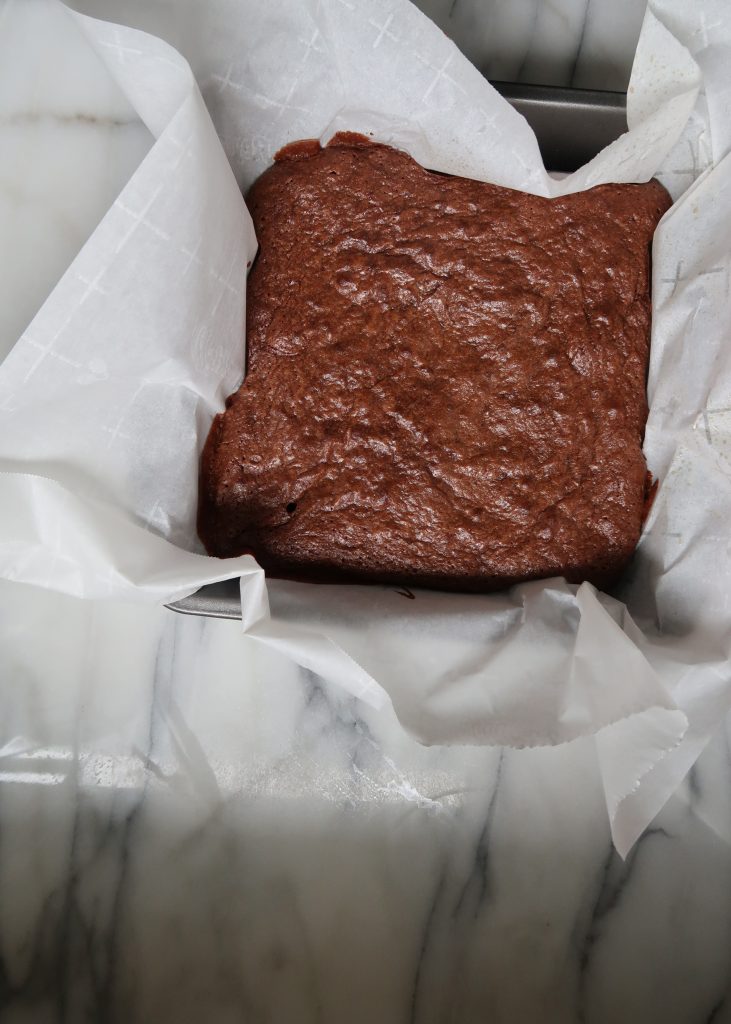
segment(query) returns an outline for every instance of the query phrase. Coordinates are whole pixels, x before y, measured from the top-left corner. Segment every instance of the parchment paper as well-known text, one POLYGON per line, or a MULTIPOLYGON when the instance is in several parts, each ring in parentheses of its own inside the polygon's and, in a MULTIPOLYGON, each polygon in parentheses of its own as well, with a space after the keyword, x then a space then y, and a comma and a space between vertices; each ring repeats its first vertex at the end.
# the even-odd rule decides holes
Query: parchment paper
POLYGON ((729 297, 731 198, 731 11, 720 3, 651 0, 643 28, 629 92, 629 132, 576 173, 556 182, 544 170, 532 131, 434 25, 405 0, 239 0, 209 4, 214 51, 201 85, 216 129, 185 60, 157 38, 71 13, 156 139, 150 152, 0 369, 0 574, 84 597, 160 602, 180 597, 213 580, 241 576, 244 631, 376 706, 391 701, 403 725, 424 742, 538 745, 594 734, 614 841, 623 855, 683 778, 731 704, 731 514, 731 301, 729 297), (204 556, 195 535, 198 456, 213 415, 242 378, 246 268, 257 246, 241 193, 283 143, 302 137, 328 137, 340 127, 367 132, 405 149, 426 166, 551 196, 609 181, 641 181, 656 173, 677 201, 658 229, 654 249, 654 320, 646 455, 662 484, 625 589, 611 597, 555 579, 489 597, 418 592, 412 602, 390 588, 313 586, 266 580, 251 557, 220 562, 204 556))

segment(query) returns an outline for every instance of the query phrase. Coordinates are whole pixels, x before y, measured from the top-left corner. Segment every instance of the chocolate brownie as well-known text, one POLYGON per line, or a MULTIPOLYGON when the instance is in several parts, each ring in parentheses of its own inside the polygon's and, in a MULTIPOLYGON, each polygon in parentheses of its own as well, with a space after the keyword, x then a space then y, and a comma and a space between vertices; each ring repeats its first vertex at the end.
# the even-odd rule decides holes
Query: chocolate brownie
POLYGON ((261 247, 248 281, 248 374, 214 421, 202 457, 198 531, 209 553, 223 557, 251 552, 270 574, 303 579, 365 581, 464 590, 492 590, 529 579, 563 575, 569 580, 608 584, 628 561, 638 541, 646 492, 646 467, 641 448, 647 413, 646 384, 650 330, 650 248, 654 229, 671 202, 660 183, 604 185, 553 200, 426 170, 401 151, 343 132, 323 148, 311 141, 284 148, 247 197, 261 247))

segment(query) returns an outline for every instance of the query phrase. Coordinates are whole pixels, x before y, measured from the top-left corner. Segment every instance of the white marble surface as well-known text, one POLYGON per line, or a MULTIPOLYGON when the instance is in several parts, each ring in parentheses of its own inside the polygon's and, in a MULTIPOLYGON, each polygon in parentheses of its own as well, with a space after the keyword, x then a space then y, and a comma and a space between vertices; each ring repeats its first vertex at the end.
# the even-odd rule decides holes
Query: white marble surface
POLYGON ((4 583, 0 587, 0 644, 6 669, 0 718, 7 741, 0 762, 0 1010, 5 1021, 247 1021, 404 1022, 730 1020, 731 866, 728 841, 718 830, 731 824, 729 734, 720 734, 686 784, 623 864, 611 848, 593 752, 584 744, 533 752, 418 747, 395 723, 248 643, 233 623, 186 619, 167 611, 89 604, 4 583))
POLYGON ((2 142, 0 177, 0 358, 5 355, 83 244, 151 145, 152 138, 69 17, 51 5, 5 0, 0 3, 0 130, 2 142))
MULTIPOLYGON (((0 1021, 139 1022, 452 1022, 731 1022, 731 730, 724 724, 684 784, 624 863, 612 850, 594 752, 584 742, 538 751, 420 747, 387 712, 375 712, 242 637, 235 623, 188 619, 163 609, 84 603, 15 584, 0 585, 0 1021)), ((40 0, 6 0, 0 5, 0 350, 7 349, 79 248, 149 145, 149 137, 84 47, 72 24, 40 0)), ((92 6, 120 20, 169 19, 167 37, 189 52, 204 21, 204 4, 100 2, 92 6)), ((520 9, 494 6, 494 38, 519 38, 520 9)), ((567 35, 566 65, 576 63, 575 35, 567 35)), ((592 0, 587 16, 606 19, 608 8, 592 0)), ((539 32, 526 51, 540 62, 539 32)))

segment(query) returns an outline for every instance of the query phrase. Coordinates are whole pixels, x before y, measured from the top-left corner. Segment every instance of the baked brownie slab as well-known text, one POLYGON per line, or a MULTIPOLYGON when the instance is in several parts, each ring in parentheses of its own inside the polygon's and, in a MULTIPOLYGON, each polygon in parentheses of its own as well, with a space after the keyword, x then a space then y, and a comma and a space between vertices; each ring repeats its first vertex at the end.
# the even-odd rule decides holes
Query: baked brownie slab
POLYGON ((198 531, 209 553, 224 557, 249 551, 273 575, 322 580, 356 580, 470 590, 491 590, 529 579, 556 575, 606 586, 629 560, 640 534, 647 472, 641 446, 647 413, 646 384, 650 329, 650 246, 654 229, 671 202, 661 184, 607 185, 553 200, 425 170, 404 153, 345 132, 324 148, 310 141, 284 148, 247 197, 261 248, 248 282, 247 378, 214 422, 202 457, 198 531))

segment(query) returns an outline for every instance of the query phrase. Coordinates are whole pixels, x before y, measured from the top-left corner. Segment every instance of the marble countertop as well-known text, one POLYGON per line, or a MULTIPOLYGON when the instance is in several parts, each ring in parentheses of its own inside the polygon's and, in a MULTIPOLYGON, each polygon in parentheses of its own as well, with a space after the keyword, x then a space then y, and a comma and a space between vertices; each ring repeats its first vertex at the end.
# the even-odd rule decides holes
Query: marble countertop
MULTIPOLYGON (((179 616, 165 609, 81 601, 0 581, 0 1017, 3 1021, 214 1022, 511 1022, 731 1022, 731 722, 721 728, 682 786, 624 862, 613 852, 594 751, 588 740, 543 750, 419 746, 388 711, 376 712, 241 635, 236 623, 179 616)), ((0 353, 7 352, 149 147, 151 139, 61 9, 44 0, 0 0, 0 353)), ((478 3, 429 1, 428 8, 487 72, 498 77, 618 88, 626 79, 643 5, 630 2, 491 3, 480 37, 474 28, 478 3)), ((205 6, 194 1, 88 0, 77 7, 164 34, 194 62, 205 6)))

